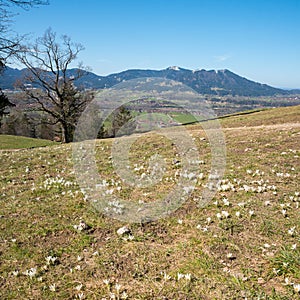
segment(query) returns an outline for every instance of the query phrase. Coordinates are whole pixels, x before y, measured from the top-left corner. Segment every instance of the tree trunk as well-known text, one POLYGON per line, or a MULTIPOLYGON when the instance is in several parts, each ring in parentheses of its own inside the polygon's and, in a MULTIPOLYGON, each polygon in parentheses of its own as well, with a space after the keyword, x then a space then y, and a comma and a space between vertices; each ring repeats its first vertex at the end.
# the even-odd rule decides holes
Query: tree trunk
POLYGON ((69 143, 73 141, 73 137, 74 131, 75 130, 74 126, 67 123, 61 123, 62 127, 62 142, 65 143, 69 143))

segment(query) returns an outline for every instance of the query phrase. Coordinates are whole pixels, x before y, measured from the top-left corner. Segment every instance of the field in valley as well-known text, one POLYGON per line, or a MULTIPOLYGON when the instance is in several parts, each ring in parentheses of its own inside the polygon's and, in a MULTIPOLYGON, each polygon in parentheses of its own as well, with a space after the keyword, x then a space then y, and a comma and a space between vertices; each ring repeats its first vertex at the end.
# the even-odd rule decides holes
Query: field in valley
MULTIPOLYGON (((48 146, 37 144, 29 147, 6 143, 1 151, 0 200, 0 299, 224 299, 300 299, 300 290, 300 106, 266 110, 220 119, 226 142, 227 159, 225 174, 213 199, 202 209, 197 205, 209 176, 211 155, 209 141, 200 124, 186 126, 198 149, 201 172, 197 177, 196 187, 186 203, 175 212, 157 221, 143 224, 137 223, 126 223, 113 219, 94 209, 77 183, 73 168, 72 145, 53 144, 48 146), (127 227, 128 233, 120 235, 116 232, 123 226, 127 227), (6 148, 27 148, 16 151, 6 148)), ((166 196, 176 185, 181 167, 173 144, 163 136, 155 133, 147 133, 140 136, 131 147, 130 166, 138 176, 149 176, 148 160, 155 152, 163 156, 166 166, 165 174, 157 185, 144 188, 126 186, 114 171, 111 150, 113 139, 98 140, 96 144, 97 166, 107 192, 126 200, 136 202, 153 202, 166 196)))

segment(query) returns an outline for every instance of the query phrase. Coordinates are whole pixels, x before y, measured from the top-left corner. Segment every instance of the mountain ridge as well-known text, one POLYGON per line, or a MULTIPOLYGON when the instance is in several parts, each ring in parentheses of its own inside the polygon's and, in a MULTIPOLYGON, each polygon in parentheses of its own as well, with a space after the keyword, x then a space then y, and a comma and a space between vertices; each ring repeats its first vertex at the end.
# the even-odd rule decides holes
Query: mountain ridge
MULTIPOLYGON (((86 71, 84 76, 75 81, 75 85, 85 88, 98 89, 109 88, 121 82, 142 77, 161 77, 181 82, 192 88, 196 91, 201 94, 217 95, 221 96, 226 95, 253 96, 266 96, 283 95, 299 93, 299 90, 286 90, 273 87, 269 85, 253 81, 239 75, 227 69, 219 70, 207 70, 203 69, 197 70, 190 70, 175 66, 160 70, 142 69, 131 69, 112 74, 105 76, 98 75, 90 71, 86 71)), ((21 79, 27 69, 16 69, 7 67, 0 77, 0 87, 3 89, 14 89, 14 84, 16 80, 21 79)), ((68 76, 72 76, 79 70, 75 68, 68 70, 68 76)))

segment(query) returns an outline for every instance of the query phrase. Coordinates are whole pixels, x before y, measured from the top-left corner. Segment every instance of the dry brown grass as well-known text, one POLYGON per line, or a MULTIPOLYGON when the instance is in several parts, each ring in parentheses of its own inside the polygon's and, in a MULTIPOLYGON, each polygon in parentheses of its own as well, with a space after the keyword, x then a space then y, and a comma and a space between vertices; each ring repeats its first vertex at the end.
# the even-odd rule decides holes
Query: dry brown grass
MULTIPOLYGON (((206 136, 199 125, 189 127, 205 163, 201 167, 205 177, 199 181, 193 194, 183 206, 171 215, 155 222, 146 224, 126 224, 109 218, 93 209, 79 190, 72 168, 72 150, 70 145, 62 145, 39 149, 1 152, 0 199, 1 203, 0 216, 0 265, 1 283, 0 294, 2 299, 91 299, 113 299, 112 293, 119 299, 137 299, 298 299, 299 295, 291 284, 286 284, 287 279, 294 284, 300 283, 300 246, 299 199, 300 185, 299 175, 300 141, 300 106, 265 111, 238 117, 227 118, 221 121, 226 138, 227 156, 226 180, 234 185, 235 190, 219 191, 206 208, 199 209, 196 202, 206 182, 210 164, 209 143, 201 138, 206 136), (129 226, 134 240, 125 240, 117 235, 117 229, 125 225, 129 226), (61 183, 43 185, 48 178, 55 179, 57 183, 59 178, 72 182, 71 186, 61 183), (79 232, 73 228, 81 219, 89 225, 89 229, 79 232), (58 257, 55 263, 45 267, 47 256, 58 257), (23 273, 31 268, 36 268, 36 274, 31 278, 23 273), (219 221, 217 214, 226 211, 231 215, 219 221), (178 279, 178 273, 191 275, 191 279, 178 279), (244 186, 254 187, 256 191, 245 191, 244 186), (265 191, 257 192, 257 188, 266 186, 265 191), (223 202, 224 197, 228 199, 229 206, 223 202), (287 233, 295 226, 293 235, 287 233), (236 212, 240 212, 240 217, 236 216, 236 212), (283 208, 288 215, 283 215, 283 208), (115 287, 120 284, 120 291, 115 287)), ((162 182, 156 186, 144 189, 124 186, 117 195, 131 201, 151 201, 164 197, 175 183, 166 179, 174 176, 177 169, 172 162, 175 151, 169 141, 156 135, 147 135, 137 140, 133 147, 131 158, 131 166, 145 164, 144 157, 148 158, 156 151, 166 158, 167 170, 162 182)), ((97 143, 97 157, 99 173, 108 180, 119 180, 112 167, 110 156, 111 140, 102 140, 97 143)))

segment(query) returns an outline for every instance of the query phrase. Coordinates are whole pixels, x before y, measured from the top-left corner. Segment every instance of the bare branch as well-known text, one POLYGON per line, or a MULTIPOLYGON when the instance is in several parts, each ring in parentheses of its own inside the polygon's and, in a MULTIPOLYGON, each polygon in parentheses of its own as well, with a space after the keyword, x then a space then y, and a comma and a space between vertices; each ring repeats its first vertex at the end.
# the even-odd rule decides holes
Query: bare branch
POLYGON ((19 49, 20 42, 25 39, 24 35, 22 36, 16 35, 11 32, 11 25, 13 18, 16 14, 12 12, 12 6, 18 6, 26 10, 27 10, 33 7, 42 5, 46 5, 50 2, 47 0, 0 0, 0 59, 4 65, 9 58, 15 55, 15 54, 19 49))
POLYGON ((18 0, 2 0, 1 2, 0 0, 0 5, 3 4, 1 5, 5 4, 6 1, 7 5, 12 4, 16 5, 23 8, 23 9, 27 9, 31 8, 35 6, 44 5, 48 5, 49 3, 49 1, 47 0, 30 0, 26 1, 18 0))
POLYGON ((41 109, 52 117, 54 121, 60 123, 64 133, 64 138, 66 142, 71 142, 76 123, 87 102, 91 100, 91 94, 83 93, 76 88, 72 82, 84 75, 82 64, 81 69, 72 77, 69 76, 68 69, 72 63, 76 60, 78 53, 84 49, 82 45, 73 43, 70 38, 66 36, 62 36, 59 42, 55 32, 54 33, 50 27, 42 37, 38 38, 34 43, 20 48, 22 50, 16 54, 19 60, 28 70, 23 83, 28 82, 32 85, 28 88, 23 84, 22 88, 27 94, 32 99, 38 104, 41 109), (34 89, 39 88, 39 93, 34 89))

